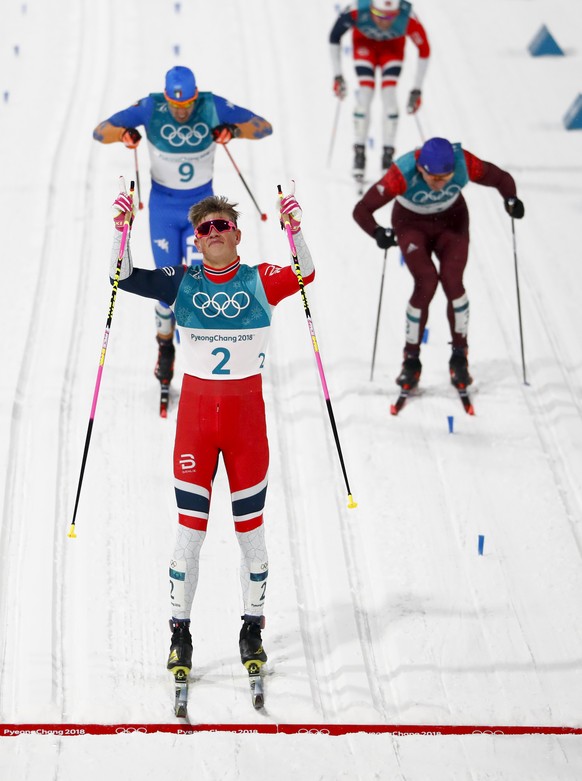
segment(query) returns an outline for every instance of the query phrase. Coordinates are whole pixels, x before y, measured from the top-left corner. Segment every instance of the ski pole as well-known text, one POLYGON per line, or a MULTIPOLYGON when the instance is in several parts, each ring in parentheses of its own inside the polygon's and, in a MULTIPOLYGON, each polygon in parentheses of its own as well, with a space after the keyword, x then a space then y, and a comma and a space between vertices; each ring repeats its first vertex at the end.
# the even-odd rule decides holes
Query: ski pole
MULTIPOLYGON (((120 247, 112 290, 100 357, 88 426, 85 441, 78 484, 77 489, 72 522, 67 537, 76 538, 75 524, 82 485, 98 398, 110 330, 122 263, 128 237, 132 212, 128 211, 125 215, 121 237, 120 247)), ((133 196, 135 182, 131 181, 130 186, 130 196, 133 196)), ((120 177, 124 192, 125 188, 123 177, 120 177)))
POLYGON ((267 221, 267 214, 262 212, 258 204, 246 182, 242 174, 228 149, 226 144, 222 144, 223 147, 228 156, 248 193, 256 208, 260 215, 262 221, 267 221))
MULTIPOLYGON (((339 458, 348 496, 348 508, 352 509, 358 506, 352 495, 349 484, 338 433, 324 371, 318 344, 308 302, 296 248, 288 217, 283 223, 289 243, 293 260, 294 270, 298 281, 311 339, 324 396, 339 458)), ((280 200, 284 199, 280 184, 277 188, 280 200)))
POLYGON ((413 115, 415 119, 418 130, 421 140, 421 141, 424 145, 425 139, 425 138, 420 121, 419 117, 418 116, 418 112, 415 112, 413 115))
POLYGON ((341 105, 342 101, 338 99, 336 108, 335 115, 330 142, 329 153, 328 151, 327 167, 329 168, 331 164, 332 157, 335 141, 336 134, 339 118, 341 105))
POLYGON ((378 306, 374 341, 370 377, 370 381, 372 381, 374 372, 376 352, 380 320, 383 292, 385 274, 387 257, 387 249, 385 249, 384 254, 382 272, 378 306))
POLYGON ((513 248, 515 272, 517 297, 519 328, 520 336, 521 352, 523 379, 523 384, 528 385, 526 378, 526 370, 524 350, 524 345, 521 310, 519 281, 518 274, 518 265, 516 244, 515 223, 514 217, 511 218, 512 230, 513 248))
POLYGON ((134 150, 135 168, 135 177, 137 189, 138 200, 139 210, 143 209, 144 205, 141 199, 141 192, 139 174, 138 153, 137 146, 134 150))

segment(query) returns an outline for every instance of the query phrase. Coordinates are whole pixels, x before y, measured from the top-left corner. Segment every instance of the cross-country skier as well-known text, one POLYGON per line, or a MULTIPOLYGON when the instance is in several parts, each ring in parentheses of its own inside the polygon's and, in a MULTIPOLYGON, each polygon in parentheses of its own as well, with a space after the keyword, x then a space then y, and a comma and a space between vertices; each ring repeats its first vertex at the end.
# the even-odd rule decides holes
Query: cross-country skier
MULTIPOLYGON (((262 646, 261 632, 268 574, 263 515, 268 479, 269 456, 262 388, 262 371, 266 364, 267 344, 273 308, 285 298, 300 291, 294 269, 266 263, 253 266, 242 264, 237 251, 242 236, 237 224, 239 213, 225 197, 209 196, 190 208, 189 217, 193 226, 196 244, 203 256, 202 266, 175 265, 153 270, 133 268, 129 246, 125 253, 120 274, 119 288, 145 297, 165 300, 173 313, 180 333, 185 368, 178 412, 174 451, 175 492, 178 511, 178 532, 170 567, 172 640, 167 666, 175 675, 189 671, 192 663, 191 611, 198 580, 200 551, 206 535, 213 482, 221 453, 229 481, 234 527, 241 551, 241 577, 244 611, 239 641, 241 660, 248 670, 251 663, 260 668, 267 658, 262 646)), ((279 211, 289 220, 305 285, 315 278, 314 266, 301 231, 301 210, 294 196, 284 197, 279 211)), ((121 232, 124 217, 133 207, 131 196, 121 193, 115 201, 116 223, 110 275, 113 280, 120 251, 121 232)))
MULTIPOLYGON (((210 92, 200 92, 193 72, 187 67, 175 66, 166 73, 164 92, 150 94, 130 107, 112 115, 95 128, 92 137, 103 143, 121 142, 131 149, 136 149, 142 137, 137 128, 143 126, 147 137, 151 166, 151 189, 149 199, 149 217, 151 246, 156 267, 201 261, 194 244, 192 226, 188 218, 189 207, 213 193, 213 175, 216 144, 226 144, 233 138, 260 139, 273 133, 270 123, 254 113, 210 92)), ((169 384, 173 376, 175 352, 173 341, 174 318, 165 301, 161 300, 155 306, 158 352, 155 375, 162 384, 169 384)))
POLYGON ((334 79, 334 93, 341 101, 347 94, 346 82, 342 74, 340 44, 343 34, 353 27, 353 60, 359 85, 354 113, 355 136, 353 174, 358 179, 362 179, 365 173, 366 155, 366 144, 370 122, 370 110, 375 87, 376 69, 380 69, 382 109, 382 132, 383 150, 381 167, 384 171, 391 165, 395 149, 395 140, 399 115, 397 96, 397 86, 404 59, 406 38, 410 38, 417 47, 419 57, 416 75, 407 102, 407 113, 415 113, 421 105, 422 86, 429 60, 430 48, 425 29, 412 11, 412 4, 406 0, 356 0, 341 13, 333 27, 329 38, 334 79))
POLYGON ((396 160, 384 176, 369 189, 354 208, 353 216, 362 229, 375 239, 380 248, 386 249, 398 243, 407 266, 414 279, 414 289, 406 309, 406 338, 402 368, 396 381, 403 389, 412 390, 418 383, 422 368, 419 356, 422 337, 428 317, 430 303, 440 282, 448 302, 447 313, 452 339, 452 353, 449 364, 451 383, 461 390, 472 383, 468 365, 468 344, 469 300, 462 280, 469 249, 469 214, 461 190, 470 182, 496 188, 504 200, 505 209, 512 218, 519 219, 524 216, 524 206, 517 196, 516 185, 512 176, 492 163, 483 161, 457 143, 451 144, 447 139, 435 137, 426 141, 421 149, 409 152, 396 160), (381 227, 374 218, 373 213, 394 199, 391 228, 381 227), (438 271, 432 257, 433 253, 439 261, 438 271))

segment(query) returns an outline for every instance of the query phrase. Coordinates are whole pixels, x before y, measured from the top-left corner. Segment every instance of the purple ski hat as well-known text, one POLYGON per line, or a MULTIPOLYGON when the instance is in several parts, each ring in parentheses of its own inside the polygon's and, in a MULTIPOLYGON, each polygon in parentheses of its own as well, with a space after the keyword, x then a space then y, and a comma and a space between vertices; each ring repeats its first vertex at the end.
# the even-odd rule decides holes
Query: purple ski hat
POLYGON ((422 147, 417 162, 418 166, 428 173, 432 175, 448 174, 454 171, 455 163, 455 157, 453 148, 450 142, 443 138, 435 137, 426 141, 422 147))
POLYGON ((196 81, 193 73, 189 68, 182 66, 175 66, 166 73, 165 86, 165 97, 170 100, 176 103, 183 103, 193 100, 197 94, 197 90, 196 81))

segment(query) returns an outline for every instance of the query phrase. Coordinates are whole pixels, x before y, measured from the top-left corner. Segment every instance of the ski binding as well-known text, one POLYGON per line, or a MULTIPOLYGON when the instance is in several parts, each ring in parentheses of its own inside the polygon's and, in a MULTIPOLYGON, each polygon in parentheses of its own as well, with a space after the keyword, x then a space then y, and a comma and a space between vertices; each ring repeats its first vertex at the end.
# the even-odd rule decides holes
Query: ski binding
POLYGON ((174 709, 176 717, 181 718, 187 718, 188 692, 188 672, 182 669, 175 672, 175 705, 174 709))
POLYGON ((263 681, 260 672, 260 667, 256 662, 252 662, 247 665, 252 702, 255 709, 261 709, 264 705, 264 696, 263 681))

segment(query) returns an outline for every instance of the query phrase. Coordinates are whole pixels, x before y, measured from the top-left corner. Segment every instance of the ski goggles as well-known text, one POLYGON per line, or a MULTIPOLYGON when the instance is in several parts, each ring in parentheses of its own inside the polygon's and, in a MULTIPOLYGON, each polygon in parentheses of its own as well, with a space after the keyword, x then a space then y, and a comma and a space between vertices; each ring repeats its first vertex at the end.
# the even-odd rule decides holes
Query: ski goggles
POLYGON ((196 227, 195 232, 196 236, 208 236, 212 228, 214 227, 216 231, 220 233, 227 232, 231 230, 236 230, 236 224, 229 220, 225 219, 213 219, 201 223, 196 227))
POLYGON ((173 108, 178 109, 189 109, 194 106, 194 102, 195 103, 198 96, 198 90, 197 88, 194 97, 188 99, 183 101, 178 100, 170 98, 165 92, 164 96, 166 100, 173 108))
POLYGON ((454 175, 454 171, 449 173, 437 174, 432 174, 423 169, 428 177, 435 182, 446 182, 452 179, 454 175))
POLYGON ((382 11, 375 8, 371 8, 370 13, 375 17, 382 20, 392 20, 396 18, 399 14, 399 10, 391 11, 382 11))

